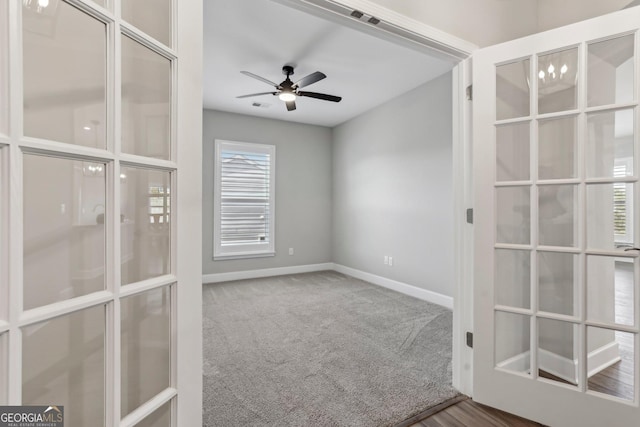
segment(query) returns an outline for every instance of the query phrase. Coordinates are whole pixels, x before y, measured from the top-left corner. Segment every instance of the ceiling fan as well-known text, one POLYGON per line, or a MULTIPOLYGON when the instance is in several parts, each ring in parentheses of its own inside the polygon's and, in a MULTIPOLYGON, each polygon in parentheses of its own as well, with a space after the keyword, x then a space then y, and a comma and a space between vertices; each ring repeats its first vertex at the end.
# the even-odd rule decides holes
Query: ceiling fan
POLYGON ((289 77, 294 74, 294 68, 288 64, 282 67, 282 73, 286 75, 286 79, 279 84, 247 71, 241 71, 242 74, 256 79, 275 87, 277 91, 249 94, 236 97, 239 98, 246 98, 265 95, 276 95, 281 100, 285 102, 288 111, 292 111, 296 109, 295 99, 298 97, 308 97, 327 101, 340 102, 342 98, 337 96, 313 92, 301 91, 298 89, 308 86, 326 78, 326 75, 318 71, 308 75, 294 83, 289 77))

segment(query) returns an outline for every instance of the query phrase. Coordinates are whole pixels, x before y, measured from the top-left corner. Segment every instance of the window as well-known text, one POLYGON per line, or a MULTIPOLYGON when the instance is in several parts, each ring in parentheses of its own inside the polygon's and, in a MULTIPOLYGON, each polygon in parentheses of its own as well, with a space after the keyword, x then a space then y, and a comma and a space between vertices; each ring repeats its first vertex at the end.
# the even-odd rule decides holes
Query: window
MULTIPOLYGON (((624 246, 633 243, 633 212, 632 197, 627 197, 628 193, 630 196, 633 186, 627 183, 614 183, 614 225, 615 241, 618 246, 624 246)), ((632 168, 632 158, 624 158, 616 160, 614 167, 614 178, 623 178, 629 176, 629 172, 632 168)))
POLYGON ((275 224, 274 208, 275 172, 275 146, 268 145, 215 140, 214 211, 214 259, 227 259, 271 256, 275 254, 274 234, 275 224))
POLYGON ((151 224, 157 224, 168 223, 170 218, 170 187, 167 186, 166 191, 164 185, 149 185, 149 219, 151 224))

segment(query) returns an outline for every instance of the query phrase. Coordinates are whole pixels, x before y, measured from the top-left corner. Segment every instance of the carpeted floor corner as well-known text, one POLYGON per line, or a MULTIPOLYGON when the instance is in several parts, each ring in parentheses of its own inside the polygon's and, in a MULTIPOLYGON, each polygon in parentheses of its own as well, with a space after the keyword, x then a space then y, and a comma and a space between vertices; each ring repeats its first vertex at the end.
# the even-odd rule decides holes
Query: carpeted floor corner
POLYGON ((321 272, 205 285, 203 289, 204 309, 204 427, 257 426, 392 426, 458 395, 451 385, 452 312, 448 309, 403 295, 335 272, 321 272))

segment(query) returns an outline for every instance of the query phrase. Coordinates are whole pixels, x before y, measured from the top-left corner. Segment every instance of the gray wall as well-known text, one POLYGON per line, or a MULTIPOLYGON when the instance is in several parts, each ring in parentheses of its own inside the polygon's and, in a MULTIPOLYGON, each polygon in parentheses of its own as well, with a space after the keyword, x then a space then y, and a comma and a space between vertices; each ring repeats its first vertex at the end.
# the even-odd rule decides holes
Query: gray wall
POLYGON ((205 109, 203 119, 203 274, 207 274, 331 262, 331 218, 332 214, 331 163, 331 128, 285 122, 205 109), (214 139, 222 139, 245 142, 271 144, 276 146, 276 256, 272 257, 237 260, 213 261, 213 189, 214 139), (294 247, 294 256, 288 256, 289 247, 294 247))
POLYGON ((453 292, 453 244, 452 129, 452 75, 448 73, 335 128, 333 135, 333 262, 450 296, 453 292), (383 264, 384 255, 393 256, 394 266, 388 266, 383 264))

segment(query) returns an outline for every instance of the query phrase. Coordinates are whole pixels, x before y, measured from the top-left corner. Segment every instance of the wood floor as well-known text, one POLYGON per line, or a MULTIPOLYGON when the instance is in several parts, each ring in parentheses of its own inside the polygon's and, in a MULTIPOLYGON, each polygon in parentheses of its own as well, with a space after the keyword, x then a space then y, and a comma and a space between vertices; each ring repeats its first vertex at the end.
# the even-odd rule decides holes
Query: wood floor
MULTIPOLYGON (((416 417, 395 427, 461 427, 465 426, 482 427, 526 427, 541 426, 541 424, 492 408, 477 403, 472 400, 462 397, 459 401, 449 406, 445 403, 440 407, 416 417)), ((588 389, 627 400, 634 400, 634 335, 618 331, 615 336, 620 348, 621 361, 591 377, 588 382, 588 389)), ((631 265, 616 263, 616 293, 615 297, 616 321, 621 324, 633 324, 634 314, 634 294, 633 272, 631 265)), ((539 376, 561 382, 565 381, 550 374, 541 371, 539 376)))
MULTIPOLYGON (((619 346, 621 361, 601 371, 588 379, 588 390, 598 392, 630 401, 634 401, 634 334, 625 332, 615 331, 615 339, 619 346)), ((634 319, 634 288, 632 264, 617 262, 616 266, 615 287, 615 321, 620 324, 633 325, 634 319)), ((544 371, 540 370, 538 376, 562 383, 575 385, 544 371)))
POLYGON ((410 425, 410 427, 462 427, 466 426, 479 427, 538 427, 542 425, 493 408, 488 407, 477 403, 470 399, 466 399, 448 407, 441 411, 436 413, 421 421, 410 425))
MULTIPOLYGON (((588 389, 627 400, 634 401, 634 334, 617 331, 615 335, 619 346, 621 361, 591 377, 588 381, 588 389)), ((616 262, 615 281, 615 321, 621 324, 633 325, 635 316, 634 309, 634 291, 633 264, 616 262)))

